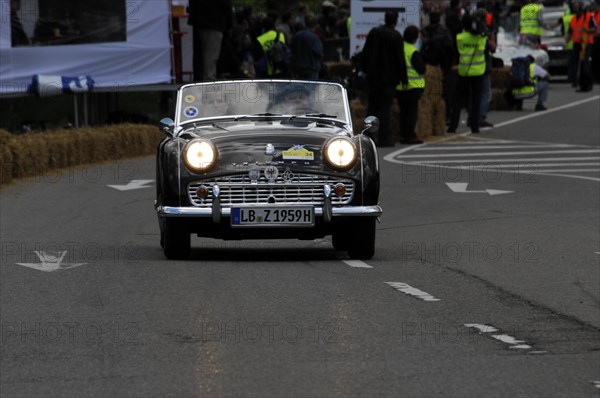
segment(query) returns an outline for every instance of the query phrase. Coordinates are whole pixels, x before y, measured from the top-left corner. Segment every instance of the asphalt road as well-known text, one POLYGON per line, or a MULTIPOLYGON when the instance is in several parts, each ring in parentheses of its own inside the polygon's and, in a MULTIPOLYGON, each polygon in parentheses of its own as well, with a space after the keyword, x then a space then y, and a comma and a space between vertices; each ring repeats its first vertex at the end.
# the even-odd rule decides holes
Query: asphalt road
POLYGON ((125 396, 142 397, 346 397, 350 396, 429 397, 599 397, 600 391, 600 101, 598 92, 577 95, 566 85, 552 85, 548 113, 532 113, 532 103, 526 103, 524 112, 493 112, 488 119, 498 126, 481 134, 422 146, 397 146, 381 152, 383 221, 379 224, 376 256, 368 262, 351 261, 331 248, 330 240, 226 242, 193 238, 192 258, 186 261, 164 260, 153 203, 154 160, 149 158, 71 169, 17 183, 0 190, 1 265, 0 270, 0 396, 5 397, 125 396), (109 184, 139 189, 118 190, 109 184))

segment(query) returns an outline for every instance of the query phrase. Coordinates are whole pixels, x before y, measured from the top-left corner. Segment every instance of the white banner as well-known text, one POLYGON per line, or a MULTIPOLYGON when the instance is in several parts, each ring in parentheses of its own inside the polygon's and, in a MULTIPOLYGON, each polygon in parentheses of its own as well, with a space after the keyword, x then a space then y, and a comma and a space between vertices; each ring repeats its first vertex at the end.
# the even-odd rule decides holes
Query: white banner
POLYGON ((391 10, 398 12, 398 23, 395 29, 403 34, 405 28, 410 25, 414 25, 420 28, 420 0, 351 0, 351 23, 350 54, 351 56, 362 50, 368 34, 371 29, 384 24, 384 16, 386 11, 391 10))
POLYGON ((171 79, 170 1, 164 0, 0 0, 0 95, 25 92, 32 83, 35 75, 63 76, 86 76, 93 80, 95 87, 120 89, 129 86, 158 83, 169 83, 171 79))

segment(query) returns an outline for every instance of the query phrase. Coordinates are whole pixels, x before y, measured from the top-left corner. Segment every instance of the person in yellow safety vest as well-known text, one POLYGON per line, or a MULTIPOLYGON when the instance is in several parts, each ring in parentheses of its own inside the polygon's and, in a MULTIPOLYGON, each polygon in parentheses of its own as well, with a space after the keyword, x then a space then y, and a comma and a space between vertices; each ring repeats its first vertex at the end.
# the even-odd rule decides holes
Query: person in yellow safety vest
POLYGON ((571 1, 562 18, 563 27, 562 28, 566 43, 566 49, 568 54, 567 77, 573 87, 577 86, 578 53, 574 51, 573 40, 570 33, 571 20, 578 10, 580 5, 579 2, 571 1))
POLYGON ((543 111, 547 110, 544 104, 546 102, 548 93, 548 82, 551 76, 545 69, 537 65, 532 55, 527 56, 530 62, 529 71, 530 80, 531 84, 520 88, 516 88, 512 89, 512 94, 515 101, 517 111, 518 110, 522 110, 523 99, 531 98, 537 95, 538 99, 535 107, 535 111, 543 111))
POLYGON ((483 32, 481 24, 485 22, 476 19, 467 14, 462 19, 462 23, 465 30, 457 35, 457 46, 459 54, 459 61, 458 70, 459 78, 457 86, 454 92, 454 103, 448 133, 455 133, 459 123, 462 105, 467 97, 469 100, 467 108, 469 113, 468 125, 471 129, 472 133, 479 133, 480 104, 481 102, 483 81, 486 68, 485 52, 495 50, 494 42, 488 43, 488 38, 483 32))
POLYGON ((529 0, 529 2, 521 8, 520 13, 519 28, 519 40, 520 44, 524 44, 530 42, 538 46, 541 44, 541 39, 543 28, 550 30, 560 26, 560 21, 552 25, 546 25, 542 18, 543 13, 542 12, 543 7, 540 3, 540 0, 529 0))
POLYGON ((426 65, 420 53, 416 49, 415 44, 419 38, 420 32, 416 26, 410 25, 404 31, 404 54, 407 71, 407 83, 400 82, 396 87, 396 97, 399 107, 400 143, 409 145, 424 143, 416 135, 415 130, 418 114, 418 108, 419 100, 423 93, 425 86, 425 82, 424 75, 426 71, 426 65))
POLYGON ((288 72, 277 68, 270 61, 267 56, 267 51, 274 43, 276 39, 285 44, 286 43, 284 35, 275 29, 275 21, 270 17, 265 17, 262 23, 263 25, 264 33, 257 37, 256 39, 259 45, 259 51, 255 51, 256 66, 255 64, 256 78, 263 78, 282 77, 288 72))

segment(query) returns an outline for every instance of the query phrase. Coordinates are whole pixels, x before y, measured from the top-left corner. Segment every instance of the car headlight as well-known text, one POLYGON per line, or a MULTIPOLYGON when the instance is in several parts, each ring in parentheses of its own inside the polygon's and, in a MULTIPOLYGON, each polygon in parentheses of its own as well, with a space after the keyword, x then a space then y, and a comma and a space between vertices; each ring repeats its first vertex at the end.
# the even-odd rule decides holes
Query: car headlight
POLYGON ((324 157, 328 164, 332 167, 341 170, 346 170, 352 167, 355 163, 357 159, 357 152, 355 144, 349 139, 341 137, 337 137, 327 142, 325 146, 324 157))
POLYGON ((207 171, 211 169, 215 166, 218 156, 216 148, 211 142, 204 140, 193 140, 187 144, 183 152, 184 162, 189 169, 196 171, 207 171))

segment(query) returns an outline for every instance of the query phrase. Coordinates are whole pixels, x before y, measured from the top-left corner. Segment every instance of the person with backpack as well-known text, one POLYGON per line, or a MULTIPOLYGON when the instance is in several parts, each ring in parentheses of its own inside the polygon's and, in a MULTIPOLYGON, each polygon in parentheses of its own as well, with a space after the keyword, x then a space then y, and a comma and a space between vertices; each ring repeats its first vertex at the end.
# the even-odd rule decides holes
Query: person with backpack
POLYGON ((511 73, 512 101, 516 106, 516 110, 522 110, 523 100, 533 97, 537 95, 538 97, 534 111, 543 111, 547 110, 544 103, 546 102, 548 94, 548 82, 551 76, 548 71, 536 64, 532 55, 527 55, 529 56, 516 58, 512 60, 511 73))
POLYGON ((285 36, 280 32, 275 29, 275 22, 272 17, 266 17, 263 21, 263 26, 264 32, 256 38, 258 45, 255 68, 257 78, 267 78, 286 77, 288 74, 288 69, 291 56, 291 52, 285 41, 285 36))

